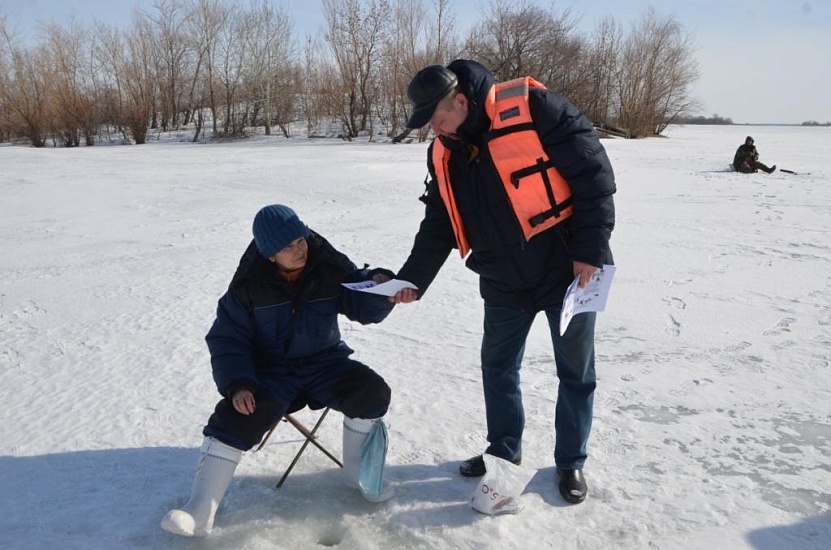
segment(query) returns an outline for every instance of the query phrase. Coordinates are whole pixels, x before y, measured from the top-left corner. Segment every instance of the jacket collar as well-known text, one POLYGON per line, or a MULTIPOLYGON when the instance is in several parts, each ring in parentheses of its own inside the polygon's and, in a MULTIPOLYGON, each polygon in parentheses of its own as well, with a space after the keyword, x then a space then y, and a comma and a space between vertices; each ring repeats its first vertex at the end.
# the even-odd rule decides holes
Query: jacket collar
POLYGON ((484 109, 484 103, 489 91, 496 81, 495 75, 478 62, 471 60, 459 60, 449 63, 448 68, 457 75, 461 89, 469 101, 469 115, 459 128, 458 134, 463 142, 474 144, 478 142, 490 126, 490 121, 484 109))

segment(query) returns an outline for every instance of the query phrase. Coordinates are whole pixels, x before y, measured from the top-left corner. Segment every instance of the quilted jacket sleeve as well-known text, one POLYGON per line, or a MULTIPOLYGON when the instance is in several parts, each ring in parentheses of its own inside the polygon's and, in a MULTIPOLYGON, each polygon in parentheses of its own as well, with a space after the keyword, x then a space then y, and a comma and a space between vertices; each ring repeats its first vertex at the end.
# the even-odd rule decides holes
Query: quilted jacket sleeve
MULTIPOLYGON (((392 310, 394 306, 385 296, 365 292, 350 290, 343 287, 340 297, 339 304, 340 312, 352 320, 362 324, 369 324, 378 323, 384 320, 392 310)), ((371 271, 365 267, 364 269, 355 269, 347 278, 347 282, 361 282, 371 279, 371 271)))
POLYGON ((572 256, 575 260, 597 266, 612 262, 609 241, 615 222, 615 211, 613 195, 616 191, 615 177, 608 155, 590 121, 584 116, 560 94, 549 90, 532 90, 530 98, 531 112, 543 145, 556 168, 569 184, 574 202, 574 211, 570 225, 571 237, 570 247, 572 256))
POLYGON ((398 278, 411 282, 417 286, 419 298, 423 296, 456 244, 454 234, 446 208, 441 198, 431 160, 432 156, 432 144, 427 151, 428 158, 429 180, 426 193, 421 199, 425 206, 425 214, 415 238, 410 255, 398 273, 398 278))
POLYGON ((229 290, 219 301, 216 318, 206 337, 206 341, 210 352, 213 377, 219 393, 226 397, 231 398, 230 392, 243 386, 256 392, 257 384, 253 352, 255 333, 250 313, 234 296, 229 290))

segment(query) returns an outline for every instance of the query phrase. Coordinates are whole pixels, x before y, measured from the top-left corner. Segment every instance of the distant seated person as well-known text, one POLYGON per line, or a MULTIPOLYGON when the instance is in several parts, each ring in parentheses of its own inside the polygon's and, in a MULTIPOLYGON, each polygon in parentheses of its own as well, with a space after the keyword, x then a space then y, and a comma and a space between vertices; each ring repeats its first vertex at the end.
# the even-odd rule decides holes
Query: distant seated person
POLYGON ((738 147, 734 157, 733 164, 734 170, 744 173, 754 173, 761 170, 767 173, 773 173, 776 169, 776 165, 769 167, 758 161, 759 153, 754 145, 754 141, 751 136, 747 136, 744 144, 738 147))

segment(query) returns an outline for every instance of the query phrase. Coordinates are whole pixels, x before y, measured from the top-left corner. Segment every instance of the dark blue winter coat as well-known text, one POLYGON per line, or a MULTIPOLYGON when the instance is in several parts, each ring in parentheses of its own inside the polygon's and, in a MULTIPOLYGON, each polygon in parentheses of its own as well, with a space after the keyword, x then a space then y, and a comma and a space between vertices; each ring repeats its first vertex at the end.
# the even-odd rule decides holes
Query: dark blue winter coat
MULTIPOLYGON (((491 123, 484 109, 484 99, 496 79, 485 67, 474 61, 456 60, 447 67, 458 76, 462 91, 470 101, 470 114, 458 131, 460 139, 439 138, 450 151, 449 178, 471 249, 466 265, 480 276, 480 293, 487 302, 533 313, 562 303, 565 291, 573 279, 573 260, 600 267, 613 262, 608 240, 614 225, 614 195, 616 188, 611 164, 592 124, 560 94, 546 89, 531 88, 529 99, 530 111, 541 142, 556 168, 570 186, 575 210, 570 218, 526 241, 489 154, 485 138, 491 123)), ((448 213, 440 196, 433 165, 432 144, 427 155, 430 180, 424 198, 426 209, 409 258, 398 273, 398 278, 413 282, 423 296, 456 243, 448 213)))
POLYGON ((386 297, 347 289, 340 283, 366 281, 378 270, 359 269, 343 254, 334 249, 324 238, 312 231, 309 238, 307 263, 297 283, 286 282, 278 274, 275 265, 260 255, 253 241, 243 255, 227 293, 219 300, 216 319, 206 337, 210 353, 214 379, 220 393, 227 398, 242 387, 256 393, 259 389, 258 378, 272 369, 302 369, 308 366, 320 366, 354 353, 341 339, 338 321, 339 313, 361 324, 378 323, 388 315, 393 306, 386 297))

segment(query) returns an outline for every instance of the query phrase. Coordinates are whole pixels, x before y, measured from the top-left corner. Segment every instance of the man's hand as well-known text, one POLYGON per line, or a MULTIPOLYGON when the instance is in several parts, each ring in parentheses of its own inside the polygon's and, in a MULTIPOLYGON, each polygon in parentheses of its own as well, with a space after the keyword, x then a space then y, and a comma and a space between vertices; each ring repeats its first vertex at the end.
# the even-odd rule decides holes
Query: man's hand
POLYGON ((578 284, 579 288, 584 288, 591 279, 592 276, 597 269, 595 266, 577 261, 573 261, 573 273, 575 277, 579 276, 580 280, 578 284))
POLYGON ((410 303, 417 300, 418 296, 417 291, 410 288, 406 288, 399 291, 394 295, 388 298, 389 301, 393 303, 410 303))
POLYGON ((248 390, 243 389, 236 392, 232 398, 232 403, 235 410, 242 415, 248 415, 254 413, 256 409, 256 401, 253 393, 248 390))

